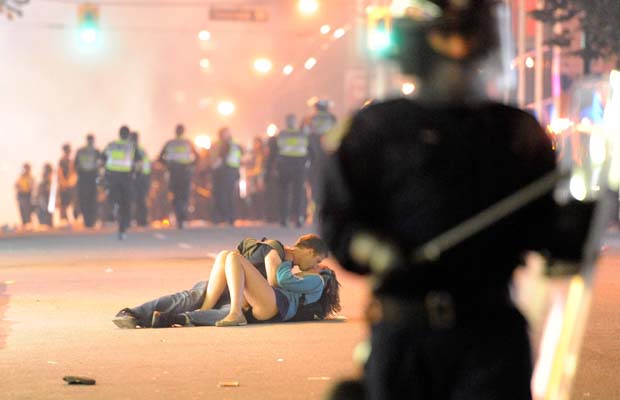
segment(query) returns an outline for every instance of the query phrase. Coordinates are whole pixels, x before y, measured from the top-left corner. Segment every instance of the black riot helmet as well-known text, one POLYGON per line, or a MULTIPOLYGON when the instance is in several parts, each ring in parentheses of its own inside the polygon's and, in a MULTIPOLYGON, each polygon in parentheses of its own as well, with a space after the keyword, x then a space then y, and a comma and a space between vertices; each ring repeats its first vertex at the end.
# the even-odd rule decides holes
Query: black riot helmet
POLYGON ((475 65, 491 54, 499 45, 500 40, 495 9, 499 2, 495 0, 395 0, 392 7, 393 27, 393 47, 390 54, 398 61, 403 73, 418 76, 423 79, 440 63, 447 62, 475 65))

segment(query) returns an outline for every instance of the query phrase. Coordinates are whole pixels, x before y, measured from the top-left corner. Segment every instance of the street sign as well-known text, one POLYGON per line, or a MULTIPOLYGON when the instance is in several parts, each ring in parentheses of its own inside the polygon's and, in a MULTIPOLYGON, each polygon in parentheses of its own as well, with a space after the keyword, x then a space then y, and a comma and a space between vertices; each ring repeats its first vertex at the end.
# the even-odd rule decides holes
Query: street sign
POLYGON ((269 15, 266 10, 261 8, 243 7, 219 6, 211 6, 209 10, 209 19, 212 20, 228 21, 247 22, 265 22, 269 19, 269 15))

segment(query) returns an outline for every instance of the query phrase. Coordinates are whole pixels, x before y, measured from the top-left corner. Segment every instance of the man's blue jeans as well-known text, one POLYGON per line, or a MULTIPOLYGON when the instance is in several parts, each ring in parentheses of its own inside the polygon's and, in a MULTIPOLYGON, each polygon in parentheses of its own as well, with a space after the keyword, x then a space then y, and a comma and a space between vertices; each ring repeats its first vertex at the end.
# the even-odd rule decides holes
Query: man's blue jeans
POLYGON ((151 327, 152 314, 155 311, 177 314, 186 314, 191 324, 198 326, 214 326, 216 321, 222 319, 228 314, 230 307, 230 298, 227 288, 216 304, 213 309, 204 311, 198 310, 204 302, 208 281, 200 281, 194 285, 191 289, 158 298, 143 304, 137 307, 130 308, 131 313, 137 317, 139 325, 143 327, 151 327))

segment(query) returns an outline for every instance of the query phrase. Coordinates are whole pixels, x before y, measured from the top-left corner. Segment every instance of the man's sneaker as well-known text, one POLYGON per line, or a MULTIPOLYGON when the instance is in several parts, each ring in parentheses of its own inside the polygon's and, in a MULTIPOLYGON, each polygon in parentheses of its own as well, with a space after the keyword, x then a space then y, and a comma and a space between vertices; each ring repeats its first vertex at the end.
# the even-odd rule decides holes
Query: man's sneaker
POLYGON ((114 324, 123 329, 135 329, 138 324, 137 318, 133 315, 129 309, 123 309, 117 314, 113 320, 114 324))

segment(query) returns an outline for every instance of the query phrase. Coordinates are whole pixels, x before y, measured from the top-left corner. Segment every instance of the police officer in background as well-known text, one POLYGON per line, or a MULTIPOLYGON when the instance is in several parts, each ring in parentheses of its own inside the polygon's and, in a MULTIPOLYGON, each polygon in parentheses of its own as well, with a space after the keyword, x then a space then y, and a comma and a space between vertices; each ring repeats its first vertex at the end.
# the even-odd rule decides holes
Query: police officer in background
POLYGON ((329 101, 325 99, 320 99, 314 104, 315 112, 304 121, 304 127, 308 130, 310 151, 310 166, 308 172, 308 181, 311 187, 312 197, 315 204, 315 217, 317 216, 316 207, 320 200, 321 182, 322 171, 325 161, 326 155, 321 144, 322 139, 326 133, 330 131, 337 123, 337 119, 329 110, 329 101))
POLYGON ((173 195, 173 206, 178 229, 183 229, 187 216, 187 211, 194 168, 198 155, 192 142, 184 137, 185 129, 183 125, 180 124, 175 127, 175 139, 169 140, 164 146, 159 156, 159 160, 166 165, 169 172, 169 188, 173 195))
POLYGON ((269 157, 267 165, 267 174, 273 171, 277 174, 278 190, 278 200, 280 215, 280 224, 285 228, 291 216, 296 227, 301 227, 306 210, 302 208, 302 195, 304 195, 304 187, 306 174, 305 167, 308 155, 309 140, 307 135, 297 128, 297 117, 293 114, 288 114, 285 119, 286 128, 278 134, 275 140, 269 142, 270 146, 269 157))
MULTIPOLYGON (((393 22, 398 45, 395 53, 404 73, 419 77, 418 96, 415 100, 403 98, 377 102, 360 110, 343 131, 339 145, 328 159, 321 210, 321 233, 335 256, 347 270, 374 276, 374 301, 367 314, 371 323, 370 354, 365 364, 363 381, 353 392, 365 391, 367 399, 500 399, 529 400, 532 365, 527 323, 509 297, 509 283, 523 251, 544 249, 553 224, 554 203, 550 193, 540 197, 487 228, 447 247, 431 247, 438 251, 419 252, 423 245, 554 170, 556 161, 548 136, 533 117, 518 109, 488 100, 479 81, 481 65, 500 47, 493 0, 411 0, 393 22)), ((334 389, 333 398, 341 396, 346 385, 334 389)))
POLYGON ((130 140, 134 145, 136 150, 139 154, 141 159, 141 165, 134 170, 134 208, 137 225, 141 227, 147 226, 148 222, 148 213, 147 200, 151 183, 151 162, 146 152, 139 144, 139 132, 132 132, 130 135, 130 140))
POLYGON ((78 178, 77 183, 79 204, 83 218, 84 226, 90 228, 95 225, 97 218, 97 180, 99 169, 99 163, 101 156, 100 152, 95 147, 95 138, 93 134, 86 135, 86 145, 77 151, 74 163, 78 178))
POLYGON ((134 168, 141 167, 141 157, 134 144, 130 140, 130 129, 126 126, 122 126, 119 131, 119 139, 108 144, 102 154, 102 161, 105 166, 106 176, 106 182, 108 190, 108 200, 111 204, 118 223, 118 239, 123 240, 127 238, 126 233, 131 221, 131 207, 133 178, 134 168))
POLYGON ((214 175, 213 190, 215 198, 214 217, 215 222, 223 221, 231 225, 234 225, 236 218, 235 204, 237 199, 238 193, 239 170, 243 153, 241 147, 233 140, 229 127, 223 127, 218 132, 218 141, 214 146, 214 152, 213 173, 214 175))

